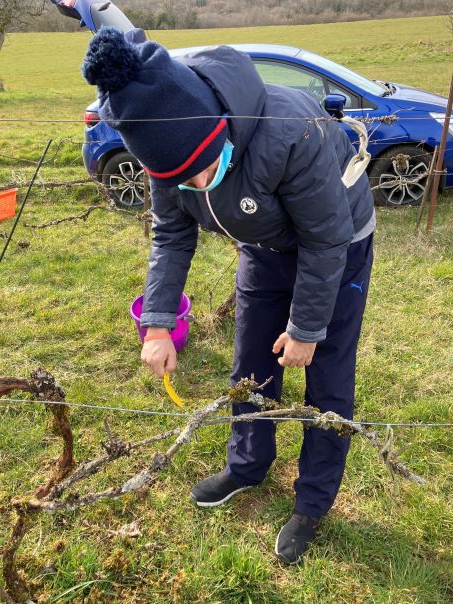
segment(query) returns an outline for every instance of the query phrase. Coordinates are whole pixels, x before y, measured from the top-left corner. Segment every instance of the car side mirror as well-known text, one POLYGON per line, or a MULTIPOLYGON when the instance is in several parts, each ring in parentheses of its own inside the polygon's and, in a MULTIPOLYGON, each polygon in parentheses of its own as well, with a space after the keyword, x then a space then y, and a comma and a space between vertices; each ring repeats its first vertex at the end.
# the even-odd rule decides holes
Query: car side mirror
POLYGON ((325 110, 334 117, 339 118, 343 117, 343 112, 347 99, 343 94, 330 94, 325 97, 323 102, 325 110))

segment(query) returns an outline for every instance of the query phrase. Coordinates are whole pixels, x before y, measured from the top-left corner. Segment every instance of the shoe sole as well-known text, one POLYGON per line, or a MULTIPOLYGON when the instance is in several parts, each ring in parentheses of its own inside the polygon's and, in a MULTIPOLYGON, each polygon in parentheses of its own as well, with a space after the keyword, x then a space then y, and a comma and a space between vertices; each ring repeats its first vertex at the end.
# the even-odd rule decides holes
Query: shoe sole
POLYGON ((283 529, 283 527, 282 527, 279 532, 276 539, 275 544, 274 551, 276 556, 278 560, 286 565, 295 565, 299 563, 302 557, 302 555, 299 559, 292 561, 291 561, 280 553, 278 551, 278 541, 281 533, 283 529))
POLYGON ((237 494, 248 489, 252 488, 252 485, 248 486, 245 486, 235 490, 230 493, 224 498, 220 500, 213 502, 206 502, 198 501, 195 496, 191 491, 190 496, 192 500, 197 506, 207 508, 219 506, 223 504, 237 494))

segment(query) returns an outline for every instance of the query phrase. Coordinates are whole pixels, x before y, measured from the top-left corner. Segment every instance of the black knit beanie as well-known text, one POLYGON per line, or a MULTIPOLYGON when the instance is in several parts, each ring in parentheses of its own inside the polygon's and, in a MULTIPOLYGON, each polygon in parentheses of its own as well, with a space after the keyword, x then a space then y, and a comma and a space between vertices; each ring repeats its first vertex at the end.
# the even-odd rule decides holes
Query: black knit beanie
POLYGON ((143 31, 135 29, 125 34, 113 28, 103 27, 91 40, 81 72, 90 84, 96 84, 99 89, 99 112, 101 119, 120 132, 127 148, 145 167, 157 186, 169 187, 178 185, 207 168, 221 153, 227 134, 227 119, 220 117, 223 113, 222 108, 210 86, 188 67, 171 58, 165 48, 154 42, 147 41, 143 31))

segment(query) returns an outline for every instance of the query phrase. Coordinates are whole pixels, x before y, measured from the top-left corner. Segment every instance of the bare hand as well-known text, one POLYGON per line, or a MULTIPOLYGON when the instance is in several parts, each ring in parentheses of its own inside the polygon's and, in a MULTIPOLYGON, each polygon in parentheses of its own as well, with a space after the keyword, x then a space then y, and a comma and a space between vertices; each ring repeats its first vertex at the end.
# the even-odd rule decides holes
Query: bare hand
POLYGON ((316 348, 316 343, 308 343, 300 342, 291 338, 286 332, 283 332, 274 343, 272 351, 277 354, 284 350, 282 357, 278 358, 278 362, 281 366, 293 368, 296 367, 302 367, 310 365, 316 348))
POLYGON ((150 340, 144 343, 141 354, 141 359, 152 371, 157 377, 162 378, 165 372, 171 373, 175 371, 176 367, 176 359, 177 357, 175 348, 171 339, 160 339, 156 340, 150 340))

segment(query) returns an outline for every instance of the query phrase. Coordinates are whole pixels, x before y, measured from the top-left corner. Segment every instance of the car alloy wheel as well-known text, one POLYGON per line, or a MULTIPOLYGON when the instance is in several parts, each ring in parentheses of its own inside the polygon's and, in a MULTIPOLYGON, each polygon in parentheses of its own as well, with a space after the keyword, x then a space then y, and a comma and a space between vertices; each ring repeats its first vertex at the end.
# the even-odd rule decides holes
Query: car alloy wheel
POLYGON ((127 152, 121 152, 116 154, 107 161, 102 172, 102 182, 107 188, 111 197, 117 206, 124 208, 135 209, 139 209, 143 207, 144 201, 144 173, 143 169, 134 156, 127 152))
POLYGON ((380 186, 373 192, 376 204, 398 207, 410 205, 417 206, 421 203, 427 182, 427 173, 432 155, 421 147, 399 145, 389 150, 373 161, 372 166, 369 172, 371 187, 380 186))

